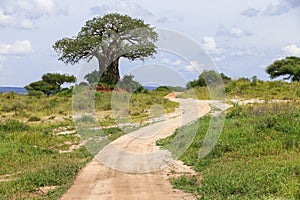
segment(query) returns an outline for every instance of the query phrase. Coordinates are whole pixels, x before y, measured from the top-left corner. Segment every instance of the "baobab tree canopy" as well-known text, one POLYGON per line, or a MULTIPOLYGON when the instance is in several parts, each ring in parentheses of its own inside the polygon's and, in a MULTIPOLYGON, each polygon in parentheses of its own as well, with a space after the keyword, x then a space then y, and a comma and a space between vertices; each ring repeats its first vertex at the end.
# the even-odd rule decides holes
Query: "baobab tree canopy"
POLYGON ((115 84, 120 80, 119 69, 119 59, 122 57, 133 61, 137 59, 144 60, 145 58, 153 56, 156 52, 155 42, 159 36, 149 24, 145 24, 143 20, 129 17, 131 16, 114 13, 112 14, 108 14, 102 17, 96 17, 87 21, 78 34, 74 37, 66 37, 56 41, 52 48, 59 54, 59 60, 60 60, 67 64, 75 64, 83 59, 87 59, 88 61, 94 57, 97 58, 99 65, 99 73, 101 77, 99 81, 111 84, 115 84))

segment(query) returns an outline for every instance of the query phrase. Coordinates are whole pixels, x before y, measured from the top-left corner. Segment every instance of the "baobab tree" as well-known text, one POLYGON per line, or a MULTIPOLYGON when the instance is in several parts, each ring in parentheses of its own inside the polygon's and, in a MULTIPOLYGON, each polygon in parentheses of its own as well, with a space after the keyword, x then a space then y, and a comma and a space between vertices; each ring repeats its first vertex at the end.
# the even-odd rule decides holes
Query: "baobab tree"
POLYGON ((59 40, 53 45, 54 50, 59 54, 59 60, 60 60, 67 64, 74 64, 83 59, 91 60, 93 57, 97 58, 99 65, 99 71, 100 77, 99 81, 111 84, 115 84, 120 80, 119 69, 119 62, 120 58, 126 58, 132 61, 137 59, 144 60, 145 58, 153 56, 156 52, 155 40, 157 41, 158 36, 153 27, 148 24, 145 24, 143 20, 139 19, 135 19, 127 15, 122 15, 115 13, 109 14, 102 17, 96 17, 87 21, 78 34, 74 37, 66 37, 59 40))

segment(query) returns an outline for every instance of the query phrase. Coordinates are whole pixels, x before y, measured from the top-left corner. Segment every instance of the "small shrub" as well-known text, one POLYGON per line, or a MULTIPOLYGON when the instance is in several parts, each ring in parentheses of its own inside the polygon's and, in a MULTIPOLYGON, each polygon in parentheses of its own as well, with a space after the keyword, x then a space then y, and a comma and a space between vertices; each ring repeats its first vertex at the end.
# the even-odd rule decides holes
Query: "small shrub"
POLYGON ((296 92, 297 97, 300 97, 300 90, 299 88, 296 92))
POLYGON ((228 112, 226 116, 228 117, 226 118, 231 118, 236 116, 240 116, 242 111, 242 107, 237 103, 234 103, 233 106, 228 112))
POLYGON ((23 110, 25 107, 23 103, 24 102, 16 101, 15 102, 7 103, 4 105, 2 107, 1 111, 6 112, 14 112, 23 110))
POLYGON ((28 91, 28 95, 31 96, 40 97, 45 95, 42 91, 30 90, 32 91, 28 91))
POLYGON ((28 122, 33 122, 42 120, 38 117, 36 116, 32 116, 28 118, 28 122))
POLYGON ((96 121, 93 117, 88 115, 85 115, 81 117, 77 120, 77 122, 86 123, 95 123, 96 121))
POLYGON ((14 92, 9 92, 3 95, 6 99, 14 99, 16 95, 14 92))
POLYGON ((255 119, 255 129, 257 132, 264 131, 267 129, 271 129, 272 128, 276 125, 277 121, 278 121, 277 116, 272 115, 268 114, 270 115, 265 115, 255 119))

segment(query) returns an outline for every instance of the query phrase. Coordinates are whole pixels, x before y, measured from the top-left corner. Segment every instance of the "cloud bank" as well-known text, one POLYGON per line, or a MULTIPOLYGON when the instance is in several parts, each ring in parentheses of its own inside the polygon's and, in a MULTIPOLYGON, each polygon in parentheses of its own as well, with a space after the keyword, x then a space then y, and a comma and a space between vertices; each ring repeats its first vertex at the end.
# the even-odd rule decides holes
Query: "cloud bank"
POLYGON ((20 41, 16 41, 15 43, 11 44, 4 43, 0 43, 0 55, 18 55, 18 56, 27 54, 33 52, 33 49, 31 44, 30 41, 26 40, 22 40, 20 41))

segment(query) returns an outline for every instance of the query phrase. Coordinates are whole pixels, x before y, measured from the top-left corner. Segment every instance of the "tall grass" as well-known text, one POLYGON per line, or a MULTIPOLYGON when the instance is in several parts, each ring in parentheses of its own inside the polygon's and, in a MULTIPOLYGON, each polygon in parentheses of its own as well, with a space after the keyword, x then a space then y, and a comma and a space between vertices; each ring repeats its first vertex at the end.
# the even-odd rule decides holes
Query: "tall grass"
POLYGON ((241 80, 229 82, 226 86, 226 94, 230 97, 239 97, 248 99, 250 98, 273 99, 280 99, 285 100, 300 99, 300 83, 294 82, 290 83, 282 81, 252 81, 245 79, 239 79, 241 80))
MULTIPOLYGON (((225 84, 225 92, 227 98, 234 98, 251 99, 255 98, 260 99, 270 99, 291 100, 300 99, 300 83, 294 82, 290 83, 282 81, 263 81, 259 80, 255 81, 251 81, 248 79, 238 79, 240 80, 230 81, 225 84)), ((180 97, 185 98, 211 99, 209 91, 207 87, 195 87, 188 90, 183 93, 180 97)))
MULTIPOLYGON (((202 159, 197 157, 210 122, 209 116, 200 119, 198 132, 194 141, 190 147, 180 158, 188 165, 191 165, 199 174, 196 178, 184 176, 170 180, 176 188, 182 189, 197 194, 203 199, 300 199, 300 104, 295 102, 286 104, 267 104, 247 106, 235 106, 228 113, 223 131, 217 144, 208 156, 202 159), (195 180, 203 179, 200 183, 195 180)), ((166 146, 171 138, 167 138, 159 143, 166 146)))

